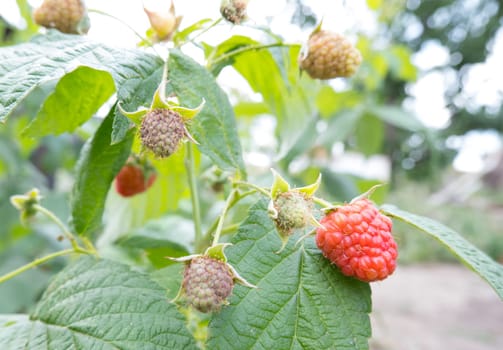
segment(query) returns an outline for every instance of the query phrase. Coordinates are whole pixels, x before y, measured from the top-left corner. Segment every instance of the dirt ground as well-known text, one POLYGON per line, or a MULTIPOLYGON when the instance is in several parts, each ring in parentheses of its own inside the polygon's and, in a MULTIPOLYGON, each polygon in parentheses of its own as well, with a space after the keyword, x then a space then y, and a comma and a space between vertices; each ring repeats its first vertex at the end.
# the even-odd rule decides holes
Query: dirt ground
POLYGON ((373 333, 370 349, 375 350, 494 350, 503 349, 503 303, 492 288, 477 275, 463 266, 451 265, 415 265, 398 268, 394 275, 382 282, 372 284, 373 312, 371 318, 373 333))

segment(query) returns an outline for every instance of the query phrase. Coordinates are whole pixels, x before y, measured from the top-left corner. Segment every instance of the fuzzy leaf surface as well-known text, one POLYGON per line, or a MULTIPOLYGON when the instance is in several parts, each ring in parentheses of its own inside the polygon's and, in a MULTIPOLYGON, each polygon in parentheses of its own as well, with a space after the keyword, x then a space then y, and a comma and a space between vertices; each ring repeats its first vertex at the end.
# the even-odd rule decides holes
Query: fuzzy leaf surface
POLYGON ((72 190, 71 205, 71 221, 73 228, 76 233, 91 236, 101 225, 101 221, 104 209, 105 200, 111 183, 127 159, 129 155, 133 140, 133 133, 131 130, 127 137, 120 142, 112 145, 111 138, 114 117, 112 112, 105 118, 93 137, 89 139, 83 147, 81 153, 76 169, 76 180, 72 190))
POLYGON ((503 301, 503 266, 496 262, 483 252, 477 248, 455 231, 434 220, 421 216, 413 214, 390 205, 385 205, 380 208, 385 214, 402 221, 417 228, 436 239, 454 254, 460 261, 487 281, 503 301))
POLYGON ((230 305, 214 316, 210 324, 208 349, 235 349, 238 343, 240 349, 368 349, 368 339, 370 335, 370 324, 368 314, 371 308, 370 289, 368 284, 343 276, 321 253, 317 248, 312 237, 295 246, 294 242, 299 238, 300 234, 294 235, 286 247, 280 254, 276 253, 281 243, 275 228, 267 213, 267 200, 261 200, 251 208, 248 217, 241 226, 230 247, 226 251, 229 262, 247 281, 257 286, 256 290, 237 285, 230 300, 230 305))
MULTIPOLYGON (((117 49, 81 36, 63 34, 56 31, 49 31, 48 35, 41 35, 36 37, 30 42, 4 48, 0 48, 0 99, 0 121, 5 121, 15 108, 38 86, 49 80, 58 79, 80 66, 84 66, 110 73, 116 86, 119 100, 128 103, 134 99, 137 92, 141 94, 143 82, 153 77, 160 80, 163 62, 159 57, 134 49, 117 49)), ((88 84, 73 84, 72 89, 74 95, 77 100, 90 93, 88 84)), ((81 119, 85 119, 85 115, 80 115, 78 109, 78 103, 67 106, 71 115, 78 114, 81 119)), ((58 119, 63 116, 56 114, 53 118, 58 119)), ((91 118, 92 113, 86 117, 91 118)))
POLYGON ((197 349, 195 341, 185 326, 185 320, 173 304, 168 303, 164 289, 143 274, 133 271, 129 267, 115 262, 88 257, 83 257, 57 275, 46 291, 33 314, 29 318, 16 315, 0 319, 0 348, 5 349, 23 349, 38 350, 61 349, 111 349, 149 349, 153 350, 174 349, 197 349))

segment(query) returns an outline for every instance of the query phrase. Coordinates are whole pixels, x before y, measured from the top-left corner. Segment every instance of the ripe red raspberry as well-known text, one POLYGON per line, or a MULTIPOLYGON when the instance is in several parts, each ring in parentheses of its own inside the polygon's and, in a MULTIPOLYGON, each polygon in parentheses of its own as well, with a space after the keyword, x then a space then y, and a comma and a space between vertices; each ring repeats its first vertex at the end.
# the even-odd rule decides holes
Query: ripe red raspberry
POLYGON ((115 187, 117 192, 124 197, 130 197, 140 193, 145 192, 148 188, 152 186, 156 178, 156 174, 152 171, 148 176, 147 180, 145 170, 141 167, 137 165, 133 164, 125 164, 120 171, 116 177, 115 187))
POLYGON ((55 28, 64 33, 78 34, 87 32, 89 28, 89 23, 84 23, 87 19, 87 11, 82 0, 45 0, 40 7, 35 10, 33 16, 36 23, 47 28, 55 28))
POLYGON ((186 134, 185 124, 180 114, 171 110, 162 108, 158 108, 151 111, 144 116, 141 123, 140 133, 142 144, 151 151, 158 157, 162 158, 167 157, 174 153, 177 150, 180 143, 186 134))
POLYGON ((391 233, 392 221, 386 216, 380 213, 376 207, 367 199, 360 199, 354 202, 335 209, 326 215, 320 222, 323 227, 317 228, 316 242, 323 255, 340 268, 344 275, 353 276, 363 281, 368 282, 384 279, 394 272, 396 267, 397 251, 397 246, 391 233))
POLYGON ((362 58, 360 52, 342 35, 322 30, 317 30, 310 37, 307 44, 307 52, 301 52, 299 59, 299 64, 301 69, 306 71, 313 79, 329 79, 339 77, 348 77, 353 75, 361 63, 362 58))
POLYGON ((196 309, 204 313, 218 311, 226 301, 227 297, 231 294, 234 284, 234 277, 229 267, 225 262, 206 256, 199 256, 192 259, 185 269, 182 285, 188 303, 196 309))

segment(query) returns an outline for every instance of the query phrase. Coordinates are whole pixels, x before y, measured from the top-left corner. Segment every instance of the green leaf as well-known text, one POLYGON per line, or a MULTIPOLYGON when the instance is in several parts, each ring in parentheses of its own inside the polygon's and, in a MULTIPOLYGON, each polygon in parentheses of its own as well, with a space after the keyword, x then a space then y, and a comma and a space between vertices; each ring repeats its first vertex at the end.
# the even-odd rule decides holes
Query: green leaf
MULTIPOLYGON (((0 49, 0 92, 0 121, 4 121, 22 101, 28 95, 38 86, 49 80, 60 78, 70 71, 74 71, 77 67, 82 66, 110 72, 116 87, 120 87, 118 91, 118 98, 124 107, 129 107, 129 103, 143 102, 143 84, 151 78, 160 80, 163 62, 159 57, 134 49, 116 49, 91 40, 84 36, 62 34, 56 31, 49 31, 47 35, 41 35, 36 37, 30 42, 0 49)), ((88 84, 75 84, 73 88, 73 93, 76 99, 80 99, 89 94, 88 84)))
POLYGON ((169 266, 155 271, 151 273, 151 279, 158 283, 161 287, 165 289, 167 297, 171 300, 175 298, 180 288, 182 280, 182 276, 185 264, 183 263, 176 263, 169 266))
POLYGON ((384 139, 384 126, 383 122, 374 116, 369 114, 365 114, 361 116, 356 127, 356 142, 358 151, 362 152, 365 156, 369 156, 379 152, 381 149, 382 143, 384 139))
POLYGON ((103 104, 108 100, 115 90, 114 82, 111 76, 108 72, 83 66, 81 66, 64 76, 58 83, 55 90, 47 99, 36 117, 23 132, 28 136, 35 136, 58 135, 65 132, 72 132, 79 126, 88 120, 99 108, 103 104), (86 94, 75 94, 76 89, 86 90, 86 94))
POLYGON ((134 229, 118 240, 115 244, 130 248, 144 250, 148 258, 154 266, 158 268, 172 264, 173 262, 165 257, 178 257, 188 255, 193 251, 192 245, 194 237, 193 225, 192 221, 179 216, 171 215, 160 219, 149 221, 146 225, 134 229))
POLYGON ((380 208, 385 214, 409 224, 432 236, 448 249, 463 263, 487 281, 503 301, 503 266, 493 260, 483 252, 474 246, 455 231, 431 219, 410 213, 399 209, 391 205, 385 205, 380 208))
POLYGON ((382 120, 396 127, 415 132, 416 131, 424 130, 425 128, 421 121, 420 121, 411 113, 406 112, 406 111, 399 107, 391 106, 372 106, 368 111, 382 120))
POLYGON ((253 48, 262 44, 245 36, 234 36, 214 48, 209 58, 210 69, 217 74, 225 65, 232 65, 248 82, 253 91, 260 93, 271 114, 277 118, 277 124, 276 133, 280 141, 280 147, 277 158, 281 159, 287 155, 303 135, 304 129, 312 122, 316 112, 315 102, 317 93, 321 86, 318 81, 310 79, 307 75, 299 76, 297 60, 301 45, 296 46, 284 47, 269 49, 257 49, 243 50, 247 48, 253 48), (236 51, 241 53, 231 54, 236 51))
POLYGON ((368 337, 370 337, 370 326, 368 314, 371 308, 370 289, 368 284, 344 276, 324 257, 316 246, 312 237, 295 246, 294 242, 299 238, 299 233, 292 238, 280 255, 275 253, 281 245, 279 237, 267 213, 267 200, 261 200, 250 211, 248 217, 242 225, 233 240, 234 245, 226 250, 229 261, 243 277, 258 288, 252 289, 237 285, 230 300, 230 305, 214 316, 210 324, 208 349, 235 349, 238 343, 240 349, 368 349, 368 337))
POLYGON ((67 349, 132 349, 197 349, 195 341, 185 326, 185 320, 174 305, 169 303, 162 288, 143 274, 133 271, 127 266, 106 260, 84 257, 58 274, 46 291, 36 310, 29 319, 17 316, 9 319, 2 319, 0 326, 0 345, 2 349, 28 349, 32 350, 67 349))
POLYGON ((183 105, 193 108, 198 106, 203 98, 207 101, 201 112, 191 121, 190 130, 195 139, 199 142, 199 150, 210 158, 219 167, 224 170, 239 170, 243 175, 246 173, 242 156, 241 144, 237 132, 237 128, 233 110, 226 95, 217 84, 213 76, 203 67, 193 60, 176 49, 170 50, 167 94, 174 93, 183 105))
POLYGON ((375 10, 379 9, 382 5, 382 0, 366 0, 367 4, 370 9, 375 10))
POLYGON ((334 114, 344 109, 353 109, 362 102, 363 96, 359 91, 353 90, 346 91, 340 92, 335 92, 332 87, 328 85, 324 85, 317 94, 316 99, 316 106, 322 118, 327 118, 332 117, 334 114))
POLYGON ((111 145, 111 138, 113 119, 113 109, 102 123, 92 138, 88 140, 82 149, 80 158, 76 167, 77 171, 76 181, 72 189, 71 208, 71 221, 74 231, 79 234, 84 234, 90 237, 101 225, 101 220, 103 213, 105 201, 110 185, 129 155, 133 140, 133 132, 129 132, 129 137, 118 143, 111 145))
POLYGON ((117 244, 128 247, 145 249, 146 248, 171 247, 183 251, 188 255, 191 249, 193 238, 193 226, 192 221, 179 216, 172 215, 166 217, 148 222, 145 226, 134 229, 118 241, 117 244))
POLYGON ((189 35, 196 31, 200 30, 204 28, 206 24, 212 22, 212 19, 208 18, 206 18, 196 22, 182 30, 175 33, 173 37, 173 42, 177 45, 175 46, 180 46, 181 43, 188 40, 189 35))
POLYGON ((362 115, 361 109, 353 109, 351 110, 345 110, 337 114, 337 115, 330 119, 329 123, 325 131, 319 136, 318 142, 330 148, 334 143, 338 142, 345 141, 354 130, 356 127, 362 115))

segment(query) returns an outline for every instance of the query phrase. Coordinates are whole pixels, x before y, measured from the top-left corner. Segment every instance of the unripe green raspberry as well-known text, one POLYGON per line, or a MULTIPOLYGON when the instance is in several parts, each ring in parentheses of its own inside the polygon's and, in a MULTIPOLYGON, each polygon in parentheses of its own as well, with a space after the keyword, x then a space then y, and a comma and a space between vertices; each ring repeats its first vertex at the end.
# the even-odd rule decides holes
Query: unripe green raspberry
POLYGON ((141 123, 140 132, 141 139, 143 146, 150 150, 158 157, 162 158, 167 157, 174 153, 177 150, 180 143, 186 134, 184 122, 179 113, 167 109, 159 108, 151 111, 144 116, 141 123))
POLYGON ((309 74, 311 78, 318 79, 329 79, 339 77, 348 77, 353 75, 361 63, 362 59, 360 52, 342 35, 323 30, 319 30, 311 35, 307 44, 307 52, 302 53, 299 57, 299 62, 300 68, 309 74))
POLYGON ((64 33, 77 34, 82 32, 86 33, 89 28, 88 24, 81 25, 83 20, 87 17, 86 9, 82 0, 45 0, 40 7, 35 10, 33 16, 36 23, 47 28, 55 28, 64 33))
POLYGON ((231 293, 234 285, 232 272, 225 262, 205 256, 198 256, 191 260, 185 269, 182 285, 188 303, 196 309, 204 313, 219 311, 221 307, 225 303, 227 298, 231 293))
POLYGON ((304 228, 308 223, 311 215, 313 205, 311 199, 306 198, 306 196, 299 192, 294 190, 286 192, 280 193, 274 201, 274 207, 277 212, 277 218, 274 220, 280 234, 285 235, 289 235, 296 229, 304 228))

